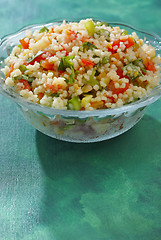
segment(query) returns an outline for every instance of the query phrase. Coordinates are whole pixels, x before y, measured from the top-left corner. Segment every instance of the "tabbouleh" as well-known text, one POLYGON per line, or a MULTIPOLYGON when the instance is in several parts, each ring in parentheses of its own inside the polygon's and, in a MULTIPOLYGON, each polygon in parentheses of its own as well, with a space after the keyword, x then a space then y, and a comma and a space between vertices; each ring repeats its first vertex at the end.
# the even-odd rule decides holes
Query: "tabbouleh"
POLYGON ((20 44, 14 47, 11 54, 5 61, 6 66, 3 70, 6 76, 5 83, 13 88, 23 97, 30 101, 46 106, 58 109, 85 110, 90 110, 112 108, 118 107, 140 99, 159 84, 160 78, 160 57, 157 57, 153 46, 145 44, 143 40, 139 38, 135 32, 128 34, 127 30, 121 29, 117 26, 113 27, 104 22, 94 21, 90 18, 79 22, 74 22, 66 23, 64 20, 61 25, 54 25, 49 28, 45 26, 39 30, 33 32, 27 29, 25 38, 19 40, 20 44))

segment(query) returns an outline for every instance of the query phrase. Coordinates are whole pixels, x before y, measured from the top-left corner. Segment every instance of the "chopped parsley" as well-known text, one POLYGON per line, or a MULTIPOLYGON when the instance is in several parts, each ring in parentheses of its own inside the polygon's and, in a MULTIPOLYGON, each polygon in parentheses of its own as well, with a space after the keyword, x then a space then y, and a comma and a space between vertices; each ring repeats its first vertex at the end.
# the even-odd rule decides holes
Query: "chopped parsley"
POLYGON ((67 67, 68 68, 73 68, 74 66, 74 65, 70 60, 74 58, 74 56, 64 56, 63 58, 62 56, 60 63, 58 67, 58 71, 65 71, 67 67))
POLYGON ((39 33, 48 32, 49 32, 49 30, 45 25, 44 27, 40 29, 39 33))
POLYGON ((27 59, 27 63, 31 63, 36 57, 40 56, 43 52, 44 51, 39 51, 32 57, 27 59))
POLYGON ((29 82, 33 82, 31 81, 35 80, 35 77, 31 77, 27 75, 21 74, 23 75, 21 75, 14 77, 13 76, 13 80, 21 80, 22 79, 28 81, 29 82))
POLYGON ((93 44, 89 42, 85 42, 80 46, 79 51, 85 52, 89 50, 97 49, 97 47, 93 44))
POLYGON ((19 69, 23 74, 27 69, 28 68, 24 65, 20 65, 19 68, 19 69))

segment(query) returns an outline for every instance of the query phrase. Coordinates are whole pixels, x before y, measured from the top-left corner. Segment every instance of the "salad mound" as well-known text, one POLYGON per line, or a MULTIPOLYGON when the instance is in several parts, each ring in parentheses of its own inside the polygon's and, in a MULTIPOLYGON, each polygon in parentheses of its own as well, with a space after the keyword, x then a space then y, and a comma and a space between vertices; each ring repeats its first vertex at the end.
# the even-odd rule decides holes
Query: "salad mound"
POLYGON ((33 31, 27 30, 25 37, 19 40, 19 44, 13 48, 12 52, 5 60, 5 67, 3 71, 5 75, 5 83, 14 89, 23 97, 30 101, 46 106, 58 109, 83 110, 91 110, 113 108, 136 101, 146 95, 155 87, 159 85, 160 77, 160 68, 159 64, 161 61, 160 57, 156 55, 154 47, 149 45, 139 38, 135 32, 129 34, 128 31, 117 26, 112 27, 106 22, 95 21, 91 19, 86 19, 79 22, 69 22, 63 21, 61 25, 45 26, 39 30, 33 31))

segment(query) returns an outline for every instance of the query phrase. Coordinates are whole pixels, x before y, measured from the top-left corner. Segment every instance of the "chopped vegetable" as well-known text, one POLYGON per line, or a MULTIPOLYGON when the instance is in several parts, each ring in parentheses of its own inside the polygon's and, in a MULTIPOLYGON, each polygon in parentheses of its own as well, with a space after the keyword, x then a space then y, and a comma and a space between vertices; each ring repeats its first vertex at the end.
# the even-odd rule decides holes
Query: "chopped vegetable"
POLYGON ((126 75, 131 79, 129 80, 133 80, 141 76, 142 76, 142 74, 138 67, 136 66, 132 63, 131 63, 127 65, 122 69, 127 71, 126 75))
POLYGON ((95 76, 98 76, 100 73, 101 72, 96 69, 95 76))
POLYGON ((147 80, 143 81, 139 81, 139 79, 137 78, 133 80, 133 85, 136 86, 140 87, 145 88, 147 87, 148 81, 147 80))
POLYGON ((81 108, 81 102, 78 96, 76 96, 74 97, 68 101, 68 109, 73 110, 80 110, 81 108))
POLYGON ((81 59, 81 61, 84 66, 92 67, 96 64, 95 63, 89 60, 85 59, 81 59))
POLYGON ((44 27, 40 29, 39 33, 48 32, 49 32, 49 30, 45 25, 44 27))
POLYGON ((112 54, 113 53, 117 52, 117 50, 120 46, 120 43, 123 43, 125 46, 125 51, 128 47, 129 48, 135 44, 134 40, 130 37, 126 38, 128 39, 120 39, 113 41, 112 46, 112 48, 108 48, 108 52, 109 50, 112 54))
POLYGON ((54 97, 59 97, 60 93, 56 92, 58 93, 52 93, 51 96, 54 97))
POLYGON ((107 96, 108 99, 110 99, 111 103, 115 103, 116 101, 116 99, 112 96, 107 96))
POLYGON ((117 94, 117 95, 121 93, 124 93, 129 87, 129 82, 125 84, 125 87, 123 88, 119 87, 121 88, 116 88, 115 85, 116 82, 112 81, 114 80, 111 80, 108 85, 108 89, 110 92, 111 90, 113 94, 117 94))
POLYGON ((75 73, 73 68, 71 68, 72 72, 69 77, 69 79, 66 79, 66 82, 70 84, 74 83, 75 81, 75 73))
POLYGON ((25 38, 22 39, 18 41, 20 42, 23 49, 28 49, 29 47, 29 42, 27 42, 26 43, 25 38))
POLYGON ((143 65, 143 60, 140 58, 137 59, 132 62, 134 65, 141 67, 139 68, 144 72, 142 73, 146 73, 146 68, 144 64, 143 65))
POLYGON ((154 74, 156 72, 156 68, 155 67, 154 62, 152 62, 149 58, 145 58, 144 60, 144 64, 147 70, 152 71, 154 74))
POLYGON ((24 85, 24 89, 29 89, 27 90, 31 91, 31 88, 27 80, 23 79, 19 79, 18 82, 23 84, 24 85))
POLYGON ((28 81, 29 82, 33 82, 31 81, 35 80, 35 77, 31 77, 27 75, 21 74, 23 75, 20 75, 12 78, 15 80, 23 80, 21 79, 28 81))
POLYGON ((58 71, 65 71, 67 67, 68 68, 73 68, 74 65, 70 60, 74 58, 74 56, 64 56, 63 58, 62 56, 58 69, 58 71))
POLYGON ((102 59, 102 64, 105 64, 109 62, 109 60, 105 55, 102 59))
POLYGON ((126 30, 122 30, 124 31, 120 34, 123 35, 128 35, 128 31, 126 30))
POLYGON ((109 43, 110 39, 110 32, 104 29, 99 29, 96 33, 98 34, 96 35, 103 36, 104 36, 107 42, 108 41, 109 43))
POLYGON ((93 69, 92 73, 89 78, 88 83, 92 86, 99 85, 99 81, 97 80, 95 76, 96 72, 96 69, 93 69))
POLYGON ((95 32, 95 26, 93 21, 91 20, 90 20, 85 23, 85 27, 87 30, 89 35, 93 36, 95 32))
POLYGON ((80 46, 79 51, 85 52, 89 50, 97 49, 97 47, 93 44, 89 42, 85 42, 80 46))
POLYGON ((98 76, 97 78, 100 80, 102 80, 102 77, 104 79, 103 82, 107 85, 110 81, 110 77, 106 75, 108 74, 105 72, 101 72, 98 76))
POLYGON ((91 102, 91 107, 98 109, 98 108, 102 108, 104 106, 104 102, 101 100, 99 101, 91 102))
POLYGON ((93 96, 91 95, 86 95, 86 96, 82 98, 81 103, 83 107, 86 107, 87 104, 90 103, 91 100, 93 96))
POLYGON ((43 60, 41 62, 41 67, 42 67, 47 70, 53 70, 54 68, 54 64, 49 62, 49 60, 47 59, 43 60))
POLYGON ((27 69, 25 65, 20 65, 19 68, 22 73, 24 73, 27 69))
POLYGON ((87 93, 91 91, 92 90, 92 86, 88 83, 89 84, 84 85, 82 88, 83 93, 87 93))
MULTIPOLYGON (((124 93, 129 87, 130 83, 128 82, 126 83, 124 88, 116 88, 115 85, 116 82, 115 82, 112 80, 111 79, 107 86, 109 91, 112 91, 113 94, 117 94, 118 95, 120 93, 124 93)), ((126 78, 129 79, 129 77, 125 75, 125 76, 123 75, 123 71, 122 69, 118 69, 117 71, 117 75, 118 75, 120 79, 124 77, 126 78)), ((119 81, 118 82, 119 84, 119 81)))
POLYGON ((57 93, 59 90, 65 88, 61 85, 63 84, 46 84, 46 88, 48 91, 49 89, 51 93, 57 93))
POLYGON ((110 24, 104 21, 97 23, 97 21, 95 21, 95 26, 101 26, 105 25, 106 27, 110 26, 108 27, 112 27, 110 24))
POLYGON ((71 42, 72 42, 72 41, 77 39, 77 35, 76 32, 70 29, 66 30, 66 33, 71 42))
POLYGON ((44 52, 42 51, 38 51, 37 54, 32 57, 27 59, 27 63, 32 65, 37 61, 39 64, 42 59, 42 55, 44 52))
POLYGON ((16 46, 19 47, 21 49, 22 49, 22 45, 20 44, 16 46))
POLYGON ((116 69, 118 70, 116 71, 118 76, 120 77, 118 78, 125 78, 129 79, 130 78, 126 75, 123 75, 123 70, 119 68, 120 69, 116 69))

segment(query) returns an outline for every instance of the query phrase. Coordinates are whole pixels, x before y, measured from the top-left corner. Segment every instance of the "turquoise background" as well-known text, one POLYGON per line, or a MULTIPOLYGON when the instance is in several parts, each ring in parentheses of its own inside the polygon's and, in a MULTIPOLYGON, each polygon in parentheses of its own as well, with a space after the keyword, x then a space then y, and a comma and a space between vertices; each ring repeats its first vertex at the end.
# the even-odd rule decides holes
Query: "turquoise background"
MULTIPOLYGON (((59 141, 46 136, 37 131, 24 120, 15 104, 0 95, 0 227, 0 240, 133 240, 161 240, 161 99, 151 105, 142 120, 133 128, 119 137, 103 142, 88 144, 77 144, 59 141)), ((47 22, 51 21, 57 18, 65 19, 70 18, 81 18, 91 16, 109 21, 117 21, 126 22, 140 28, 155 32, 161 36, 161 0, 138 0, 134 1, 116 0, 103 1, 99 0, 84 0, 80 1, 68 0, 37 0, 33 1, 29 0, 0 0, 0 37, 16 31, 29 24, 47 22)))

